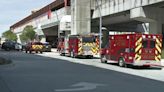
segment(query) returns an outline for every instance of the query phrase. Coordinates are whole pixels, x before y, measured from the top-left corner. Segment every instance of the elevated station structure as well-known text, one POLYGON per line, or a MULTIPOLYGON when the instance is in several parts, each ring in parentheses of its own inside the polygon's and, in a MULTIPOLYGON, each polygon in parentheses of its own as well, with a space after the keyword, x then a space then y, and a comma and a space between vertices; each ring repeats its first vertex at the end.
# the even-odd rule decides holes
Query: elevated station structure
POLYGON ((18 42, 21 42, 19 36, 22 32, 24 28, 28 25, 32 25, 34 28, 37 34, 41 37, 41 41, 46 41, 51 43, 49 44, 56 44, 57 39, 58 35, 58 28, 59 22, 63 16, 68 15, 72 14, 71 13, 70 8, 70 0, 55 0, 55 1, 46 6, 42 8, 37 11, 34 12, 25 18, 16 23, 9 28, 13 31, 13 32, 17 34, 18 40, 18 42))
POLYGON ((164 0, 57 0, 37 11, 24 19, 18 22, 10 27, 12 31, 16 33, 19 36, 23 30, 23 28, 27 25, 33 25, 36 30, 38 34, 43 36, 43 40, 47 41, 52 43, 55 42, 57 37, 60 32, 59 25, 61 23, 59 23, 63 16, 70 15, 71 15, 71 34, 75 35, 76 34, 87 34, 92 32, 98 33, 99 31, 99 20, 100 14, 102 17, 102 26, 107 28, 107 29, 111 31, 122 32, 133 32, 148 33, 152 33, 156 34, 163 33, 164 35, 164 0), (98 12, 100 8, 101 12, 98 12))

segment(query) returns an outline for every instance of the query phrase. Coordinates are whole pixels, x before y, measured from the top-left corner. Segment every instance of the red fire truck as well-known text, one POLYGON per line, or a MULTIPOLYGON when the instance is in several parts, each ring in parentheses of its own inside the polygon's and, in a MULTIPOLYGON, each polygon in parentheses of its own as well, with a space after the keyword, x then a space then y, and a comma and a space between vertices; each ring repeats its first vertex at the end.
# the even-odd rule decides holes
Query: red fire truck
POLYGON ((108 63, 106 62, 113 63, 118 63, 119 66, 123 67, 127 65, 128 64, 136 66, 144 66, 161 65, 161 58, 162 40, 162 35, 148 34, 124 34, 120 35, 111 35, 109 36, 107 41, 108 41, 106 45, 101 49, 101 62, 104 63, 108 63))
POLYGON ((60 54, 61 55, 65 55, 73 57, 82 56, 86 56, 90 58, 94 57, 92 56, 98 54, 99 52, 99 43, 98 38, 92 35, 83 36, 79 35, 71 35, 67 37, 63 37, 59 38, 58 46, 58 50, 60 54))

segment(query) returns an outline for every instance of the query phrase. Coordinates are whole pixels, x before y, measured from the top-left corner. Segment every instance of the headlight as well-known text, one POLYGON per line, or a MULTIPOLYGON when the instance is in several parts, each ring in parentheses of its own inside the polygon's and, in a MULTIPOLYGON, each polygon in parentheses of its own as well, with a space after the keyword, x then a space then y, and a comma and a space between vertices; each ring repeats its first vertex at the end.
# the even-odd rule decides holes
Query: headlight
POLYGON ((107 55, 109 52, 109 50, 106 50, 107 55))
POLYGON ((130 60, 134 59, 132 58, 134 57, 129 57, 130 60))
POLYGON ((145 35, 141 35, 143 36, 141 37, 145 39, 147 37, 145 35))
POLYGON ((153 39, 156 39, 156 36, 153 36, 153 39))

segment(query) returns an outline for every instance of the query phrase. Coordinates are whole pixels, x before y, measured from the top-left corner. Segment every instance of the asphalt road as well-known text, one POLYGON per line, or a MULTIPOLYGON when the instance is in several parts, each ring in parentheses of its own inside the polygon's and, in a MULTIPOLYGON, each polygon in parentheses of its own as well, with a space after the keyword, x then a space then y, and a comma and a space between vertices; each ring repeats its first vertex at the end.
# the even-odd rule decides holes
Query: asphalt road
POLYGON ((131 92, 129 91, 138 92, 164 92, 164 82, 157 81, 140 77, 130 75, 110 70, 103 69, 95 67, 84 65, 73 63, 63 60, 45 57, 34 55, 36 54, 28 54, 21 52, 16 52, 12 51, 10 52, 0 51, 0 56, 4 57, 8 59, 12 59, 14 63, 7 65, 1 65, 0 68, 0 92, 131 92))

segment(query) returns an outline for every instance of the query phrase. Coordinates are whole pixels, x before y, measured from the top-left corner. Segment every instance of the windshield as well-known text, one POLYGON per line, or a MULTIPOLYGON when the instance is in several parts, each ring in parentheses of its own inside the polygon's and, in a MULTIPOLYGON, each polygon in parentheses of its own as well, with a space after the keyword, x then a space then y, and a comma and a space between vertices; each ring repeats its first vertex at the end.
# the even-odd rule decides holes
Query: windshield
POLYGON ((93 37, 83 37, 82 40, 84 43, 90 43, 95 42, 95 38, 93 37))
POLYGON ((150 48, 155 48, 155 41, 150 41, 150 48))
POLYGON ((143 46, 143 48, 155 48, 155 41, 153 40, 143 40, 142 44, 143 46))
POLYGON ((142 44, 143 46, 143 48, 148 48, 148 41, 147 40, 143 40, 142 44))

